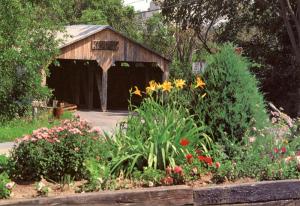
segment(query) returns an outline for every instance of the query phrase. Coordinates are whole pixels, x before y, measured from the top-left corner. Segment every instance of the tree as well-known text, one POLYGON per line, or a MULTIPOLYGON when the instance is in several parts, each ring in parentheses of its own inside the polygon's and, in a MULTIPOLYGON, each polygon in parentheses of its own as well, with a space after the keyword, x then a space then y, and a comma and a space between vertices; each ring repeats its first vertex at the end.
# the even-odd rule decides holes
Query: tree
POLYGON ((300 64, 300 0, 295 1, 285 0, 279 0, 281 13, 284 22, 285 28, 286 26, 287 31, 294 53, 295 54, 297 63, 300 64))
POLYGON ((0 77, 0 120, 13 118, 15 116, 19 116, 24 115, 30 106, 32 100, 46 98, 50 91, 45 87, 41 87, 41 69, 46 66, 49 62, 57 53, 56 47, 57 43, 54 37, 56 32, 59 28, 52 24, 48 19, 38 16, 38 10, 29 3, 19 0, 3 0, 0 5, 0 77))
POLYGON ((174 44, 175 46, 174 30, 170 25, 164 24, 164 20, 161 14, 158 13, 147 19, 143 26, 142 38, 142 42, 147 46, 159 53, 170 59, 174 56, 175 49, 174 44))
POLYGON ((211 39, 210 38, 210 33, 213 29, 216 24, 227 14, 230 7, 236 4, 235 1, 219 0, 199 0, 195 1, 191 0, 156 0, 157 3, 159 3, 162 9, 162 14, 166 17, 167 21, 176 23, 182 30, 186 30, 191 29, 195 31, 195 34, 202 43, 204 48, 208 51, 211 51, 208 43, 211 39))

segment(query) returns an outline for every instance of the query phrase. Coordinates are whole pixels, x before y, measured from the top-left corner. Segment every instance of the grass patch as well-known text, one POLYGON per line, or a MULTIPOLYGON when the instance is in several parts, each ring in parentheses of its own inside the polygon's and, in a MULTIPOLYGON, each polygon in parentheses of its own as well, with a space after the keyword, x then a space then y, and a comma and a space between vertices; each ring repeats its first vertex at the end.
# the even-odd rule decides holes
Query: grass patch
POLYGON ((53 119, 51 114, 45 113, 41 114, 36 120, 32 120, 31 118, 26 118, 13 120, 0 125, 0 143, 13 141, 18 138, 24 136, 22 135, 31 134, 35 130, 42 127, 46 127, 50 128, 54 126, 59 124, 61 120, 65 119, 69 119, 73 116, 71 112, 64 112, 60 120, 54 119, 53 119))

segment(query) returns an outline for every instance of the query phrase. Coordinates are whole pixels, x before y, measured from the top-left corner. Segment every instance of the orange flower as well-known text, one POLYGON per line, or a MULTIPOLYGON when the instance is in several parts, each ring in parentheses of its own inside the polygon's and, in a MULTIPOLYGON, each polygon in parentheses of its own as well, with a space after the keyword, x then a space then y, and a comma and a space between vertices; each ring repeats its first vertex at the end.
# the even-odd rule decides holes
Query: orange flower
POLYGON ((187 146, 189 144, 189 140, 187 138, 183 138, 180 140, 180 144, 183 146, 187 146))
POLYGON ((135 86, 135 91, 132 93, 138 96, 142 97, 141 91, 139 90, 137 86, 135 86))
POLYGON ((171 82, 167 81, 165 81, 162 85, 162 91, 166 91, 170 92, 173 87, 171 82))
POLYGON ((206 85, 204 81, 199 77, 198 76, 196 80, 196 84, 195 88, 201 87, 199 88, 204 88, 205 84, 206 85))

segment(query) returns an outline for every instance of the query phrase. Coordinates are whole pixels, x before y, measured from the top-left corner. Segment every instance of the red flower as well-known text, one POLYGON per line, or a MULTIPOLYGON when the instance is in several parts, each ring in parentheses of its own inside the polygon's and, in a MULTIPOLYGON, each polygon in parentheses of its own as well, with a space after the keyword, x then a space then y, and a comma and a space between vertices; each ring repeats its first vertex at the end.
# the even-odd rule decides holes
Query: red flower
POLYGON ((217 169, 220 168, 221 165, 220 162, 217 162, 216 161, 215 166, 217 169))
POLYGON ((279 151, 279 149, 278 148, 274 148, 274 153, 278 153, 279 151))
POLYGON ((197 149, 196 152, 199 156, 200 155, 202 154, 202 150, 197 149))
POLYGON ((183 146, 187 146, 189 144, 189 140, 187 138, 183 138, 180 140, 180 144, 183 146))
POLYGON ((204 161, 205 161, 205 164, 206 162, 209 166, 213 166, 212 165, 213 162, 211 157, 206 157, 204 161))
POLYGON ((204 156, 198 156, 199 161, 205 161, 206 157, 204 156))
POLYGON ((286 147, 282 147, 281 149, 281 153, 283 153, 283 154, 287 152, 287 151, 286 147))
POLYGON ((174 173, 178 174, 182 174, 182 170, 183 171, 181 167, 179 166, 175 166, 173 170, 174 172, 174 173))
POLYGON ((296 154, 296 156, 300 156, 300 151, 297 151, 296 154))
POLYGON ((191 164, 192 162, 193 155, 191 154, 187 154, 186 156, 187 162, 191 164))

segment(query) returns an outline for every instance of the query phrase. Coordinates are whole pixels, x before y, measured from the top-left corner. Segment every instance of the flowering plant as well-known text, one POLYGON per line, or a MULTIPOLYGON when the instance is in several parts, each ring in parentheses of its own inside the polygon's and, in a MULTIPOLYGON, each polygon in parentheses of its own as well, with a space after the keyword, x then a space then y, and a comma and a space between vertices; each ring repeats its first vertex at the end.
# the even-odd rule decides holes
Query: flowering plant
POLYGON ((42 176, 54 180, 59 180, 61 176, 63 176, 67 174, 76 179, 80 179, 84 177, 85 171, 83 164, 86 158, 91 158, 100 159, 107 162, 107 158, 111 153, 105 150, 109 148, 105 137, 101 135, 101 131, 98 129, 92 129, 88 123, 78 117, 71 120, 64 120, 61 125, 49 129, 47 128, 42 128, 34 131, 32 135, 27 135, 18 140, 18 145, 13 148, 12 155, 12 160, 15 165, 14 177, 18 179, 24 179, 29 180, 34 179, 38 179, 42 176))

